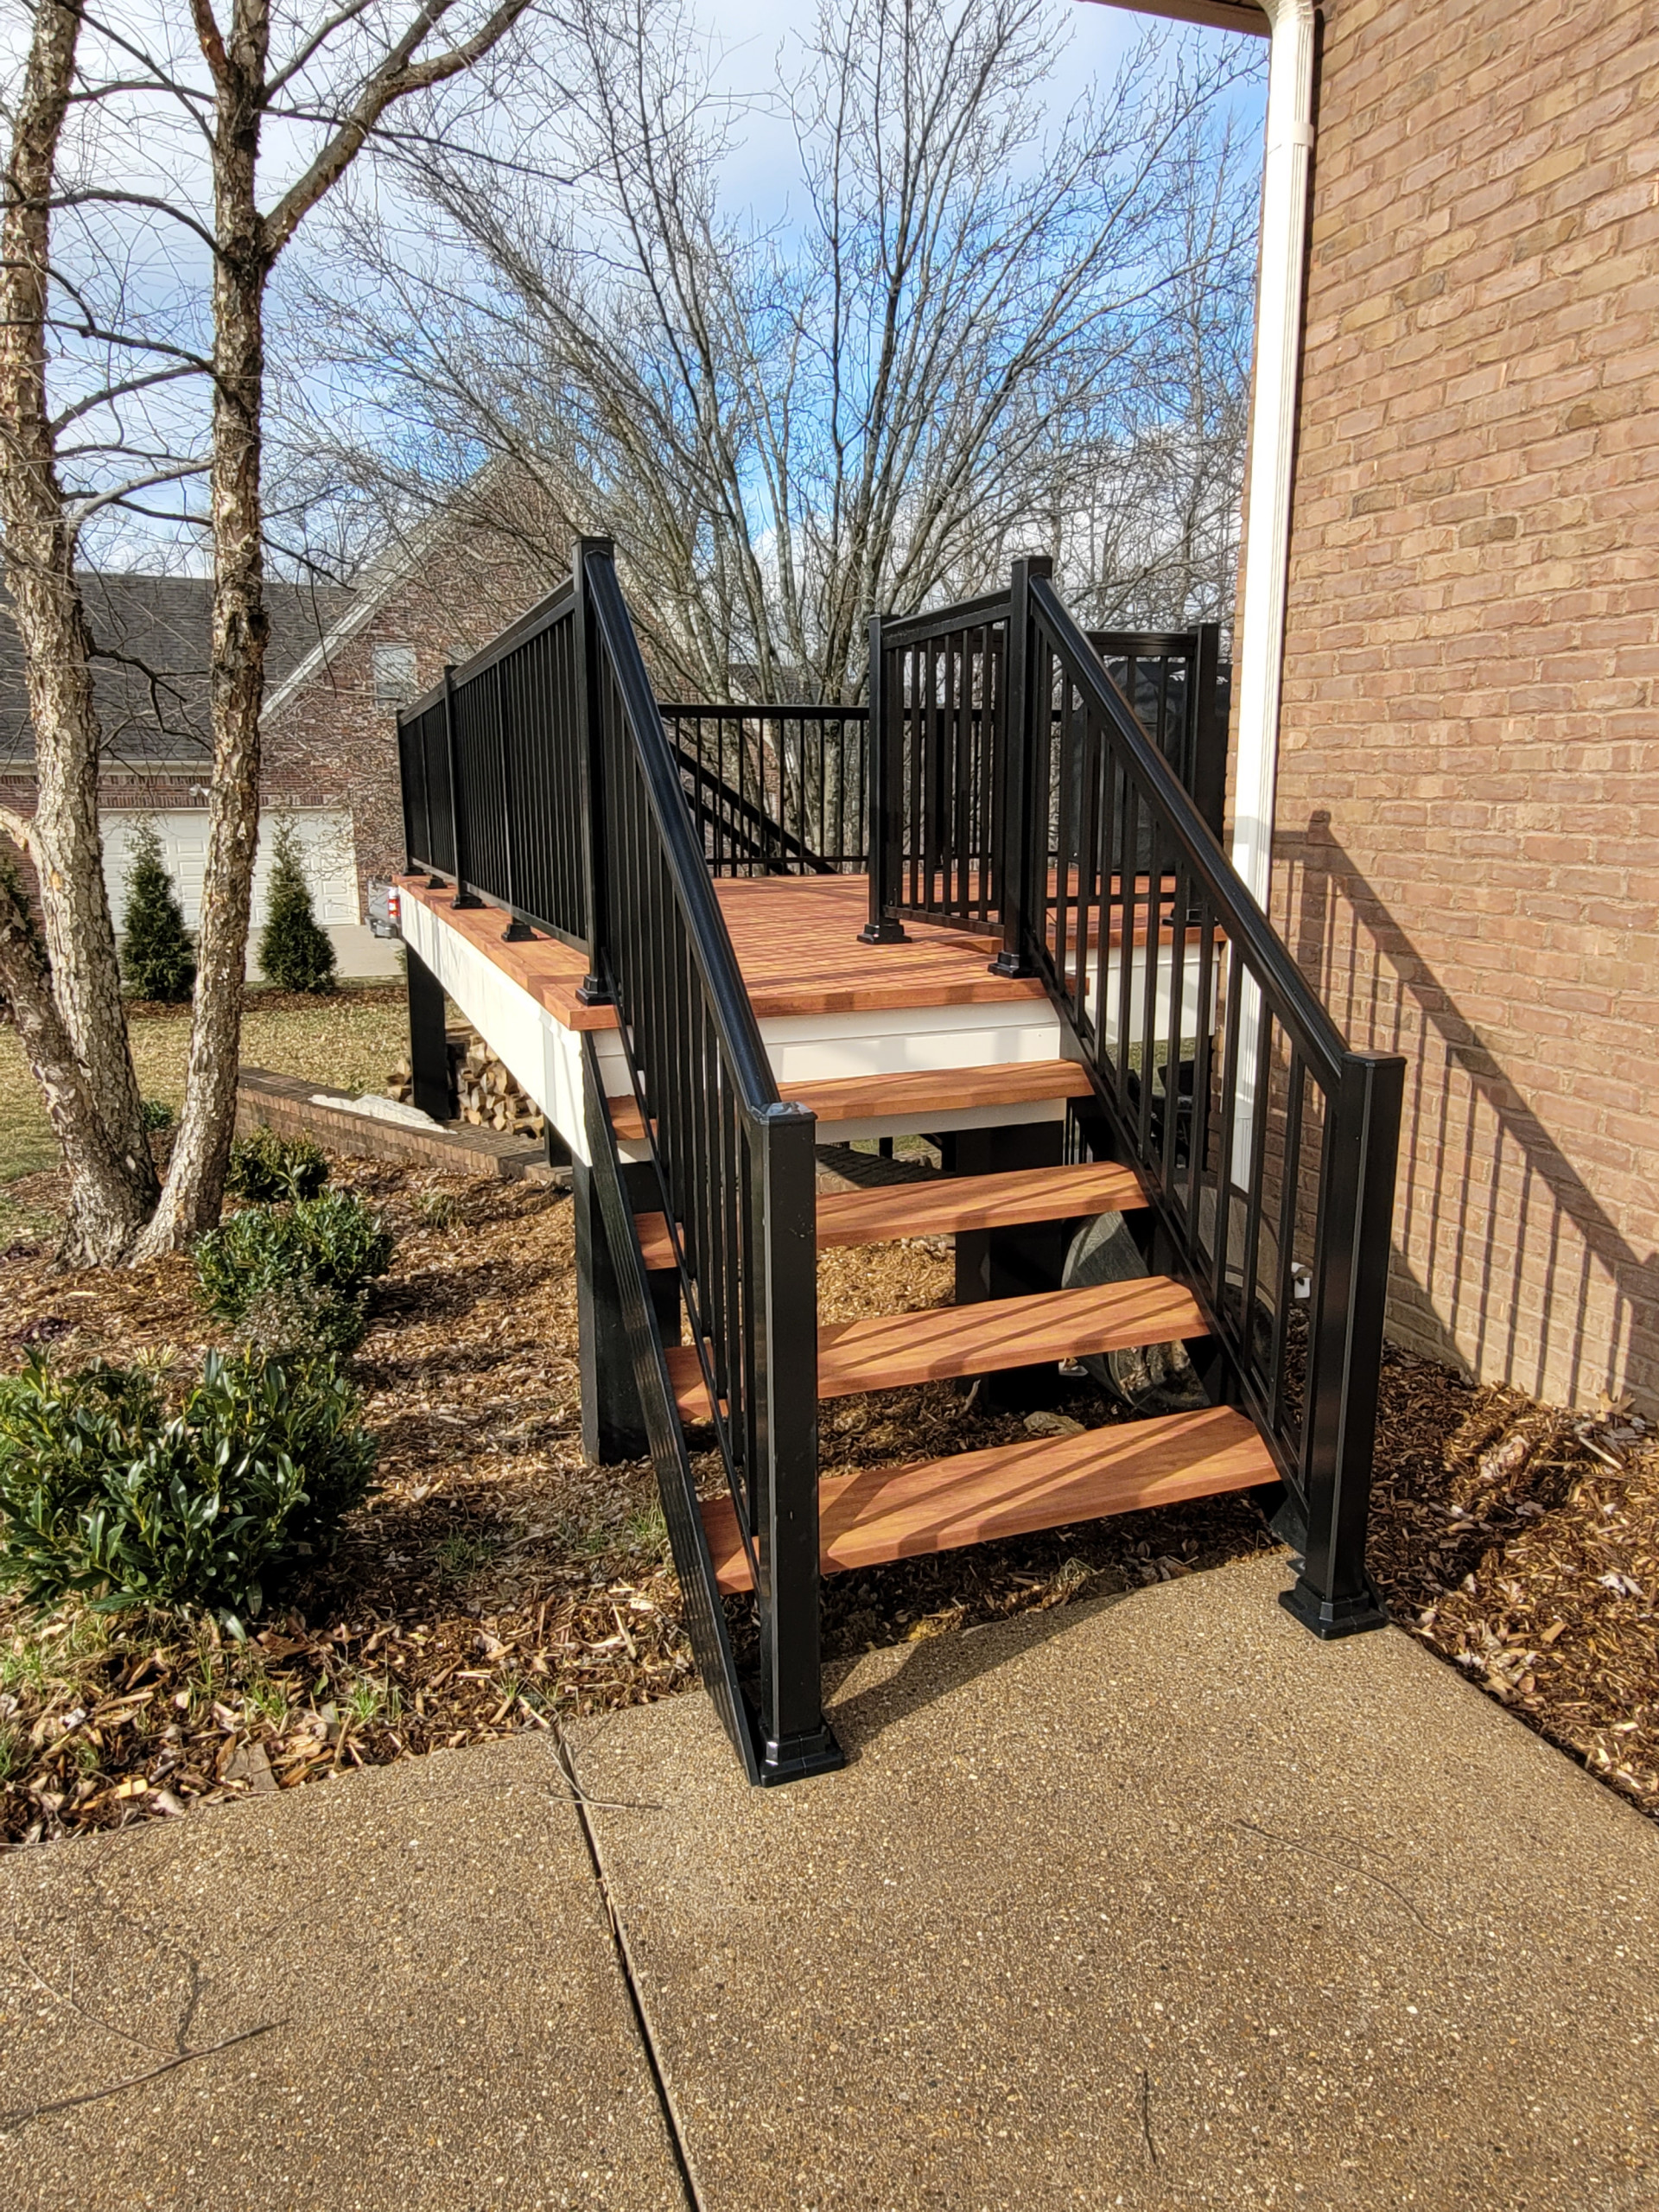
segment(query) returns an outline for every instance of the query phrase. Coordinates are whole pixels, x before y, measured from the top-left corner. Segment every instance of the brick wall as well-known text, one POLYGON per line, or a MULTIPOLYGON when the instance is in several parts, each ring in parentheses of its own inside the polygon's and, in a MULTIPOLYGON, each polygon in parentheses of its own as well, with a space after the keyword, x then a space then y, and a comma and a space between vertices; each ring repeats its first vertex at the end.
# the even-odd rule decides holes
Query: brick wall
POLYGON ((1354 1042, 1403 1051, 1408 1064, 1391 1331, 1398 1339, 1548 1395, 1586 1403, 1605 1387, 1659 1401, 1659 7, 1572 1, 1533 10, 1503 0, 1331 0, 1325 18, 1278 804, 1278 918, 1354 1042))

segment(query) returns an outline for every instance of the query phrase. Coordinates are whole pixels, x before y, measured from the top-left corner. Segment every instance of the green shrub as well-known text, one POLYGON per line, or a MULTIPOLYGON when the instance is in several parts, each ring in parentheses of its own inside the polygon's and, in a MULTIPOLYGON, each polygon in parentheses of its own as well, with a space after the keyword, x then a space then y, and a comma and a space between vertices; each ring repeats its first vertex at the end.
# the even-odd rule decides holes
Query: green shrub
POLYGON ((172 1127, 175 1118, 174 1109, 167 1102, 157 1099, 145 1098, 141 1101, 141 1122, 143 1128, 148 1133, 160 1132, 172 1127))
POLYGON ((231 1149, 226 1183, 231 1194, 251 1205, 315 1198, 329 1179, 329 1165, 321 1147, 309 1137, 284 1138, 264 1126, 247 1137, 235 1140, 231 1149))
POLYGON ((125 983, 137 998, 179 1003, 190 998, 196 974, 192 937, 186 927, 177 892, 165 867, 160 839, 152 822, 142 821, 133 832, 121 947, 121 963, 125 983))
POLYGON ((344 1356, 360 1345, 366 1326, 366 1300, 363 1292, 345 1294, 297 1276, 257 1292, 245 1306, 238 1328, 250 1346, 279 1356, 311 1351, 344 1356))
POLYGON ((257 1354, 229 1360, 213 1354, 176 1409, 169 1411, 153 1371, 99 1364, 62 1376, 35 1355, 21 1373, 0 1379, 0 1585, 42 1606, 78 1593, 100 1611, 137 1607, 209 1609, 235 1633, 262 1611, 271 1592, 312 1559, 333 1552, 342 1517, 371 1492, 375 1447, 360 1423, 358 1397, 327 1359, 283 1363, 257 1354))
POLYGON ((259 965, 267 980, 280 989, 324 994, 335 988, 335 956, 331 938, 315 920, 297 840, 291 822, 279 821, 275 835, 272 869, 267 891, 267 918, 259 940, 259 965))
POLYGON ((251 1208, 237 1213, 198 1242, 195 1255, 199 1288, 208 1312, 229 1326, 245 1325, 251 1309, 278 1294, 312 1290, 355 1306, 360 1317, 366 1283, 386 1272, 394 1243, 380 1216, 351 1193, 327 1193, 276 1209, 251 1208))

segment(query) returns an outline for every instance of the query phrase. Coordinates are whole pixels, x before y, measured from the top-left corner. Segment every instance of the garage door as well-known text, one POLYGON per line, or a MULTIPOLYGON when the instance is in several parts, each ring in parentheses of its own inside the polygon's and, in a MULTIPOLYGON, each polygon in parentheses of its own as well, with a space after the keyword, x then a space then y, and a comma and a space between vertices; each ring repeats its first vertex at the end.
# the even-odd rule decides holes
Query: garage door
MULTIPOLYGON (((105 877, 118 932, 124 915, 133 832, 148 817, 158 833, 166 865, 179 892, 188 927, 198 928, 207 852, 208 814, 206 809, 156 811, 146 817, 136 812, 106 811, 102 817, 105 877)), ((296 810, 286 817, 293 824, 318 920, 326 925, 357 924, 359 916, 352 820, 348 810, 296 810)), ((262 815, 252 890, 251 926, 256 932, 264 924, 276 815, 262 815)))

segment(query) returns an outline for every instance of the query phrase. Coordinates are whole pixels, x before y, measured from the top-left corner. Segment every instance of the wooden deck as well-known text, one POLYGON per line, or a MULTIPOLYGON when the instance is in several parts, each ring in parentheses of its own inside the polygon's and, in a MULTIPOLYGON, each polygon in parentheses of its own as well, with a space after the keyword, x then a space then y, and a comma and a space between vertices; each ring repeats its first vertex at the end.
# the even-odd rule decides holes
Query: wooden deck
MULTIPOLYGON (((1045 999, 1043 985, 1034 978, 1011 979, 988 972, 1001 941, 995 937, 912 920, 905 944, 874 947, 859 941, 868 913, 868 879, 862 875, 716 880, 715 887, 757 1019, 851 1014, 957 1006, 1021 1005, 1045 999)), ((607 1030, 617 1027, 612 1009, 582 1006, 575 996, 586 967, 581 956, 549 937, 508 943, 503 937, 506 917, 491 906, 455 910, 452 891, 429 889, 424 876, 399 880, 401 897, 426 905, 568 1030, 607 1030)), ((1147 933, 1144 894, 1135 906, 1131 942, 1141 944, 1147 933)), ((1160 902, 1160 941, 1167 946, 1167 900, 1160 902)), ((1075 932, 1068 941, 1071 957, 1077 952, 1075 932)))
MULTIPOLYGON (((868 880, 862 876, 719 880, 715 888, 757 1019, 840 1014, 950 1006, 1028 1003, 1046 996, 1040 982, 995 976, 988 970, 997 939, 917 924, 906 944, 873 948, 858 941, 868 914, 868 880)), ((492 906, 456 910, 450 890, 432 890, 420 876, 399 880, 400 896, 429 906, 566 1028, 600 1031, 617 1027, 612 1009, 581 1006, 575 994, 586 969, 582 957, 550 938, 505 942, 505 917, 492 906)))

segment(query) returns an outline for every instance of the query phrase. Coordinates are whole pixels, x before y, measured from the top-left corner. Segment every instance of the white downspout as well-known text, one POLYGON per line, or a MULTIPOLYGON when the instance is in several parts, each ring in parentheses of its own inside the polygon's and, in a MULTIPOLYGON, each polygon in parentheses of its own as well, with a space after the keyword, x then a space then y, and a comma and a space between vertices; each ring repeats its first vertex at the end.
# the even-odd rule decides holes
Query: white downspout
POLYGON ((1292 476, 1302 327, 1304 263, 1312 149, 1315 30, 1314 0, 1260 0, 1271 28, 1253 396, 1249 457, 1243 585, 1235 681, 1239 703, 1232 856, 1234 867, 1264 909, 1269 901, 1290 535, 1292 476))

